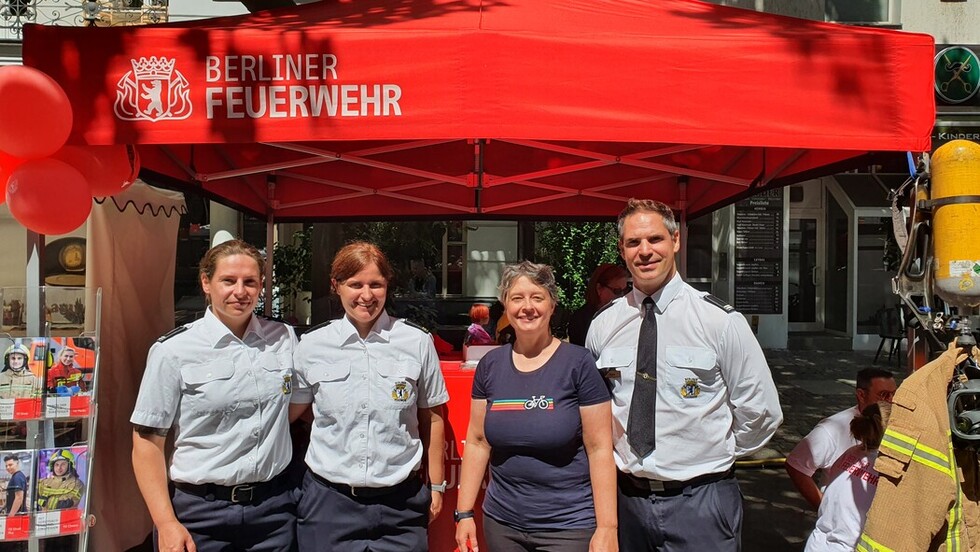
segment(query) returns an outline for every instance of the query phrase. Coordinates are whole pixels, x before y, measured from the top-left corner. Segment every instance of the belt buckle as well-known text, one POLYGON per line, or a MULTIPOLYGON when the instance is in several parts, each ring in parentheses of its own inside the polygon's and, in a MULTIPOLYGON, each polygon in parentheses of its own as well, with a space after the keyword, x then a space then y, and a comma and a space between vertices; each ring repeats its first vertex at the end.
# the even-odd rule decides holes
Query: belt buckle
POLYGON ((251 484, 235 485, 232 489, 230 498, 232 503, 250 503, 253 499, 253 494, 255 487, 251 484))
POLYGON ((655 480, 651 479, 647 480, 650 492, 661 492, 665 491, 664 481, 659 480, 655 480))

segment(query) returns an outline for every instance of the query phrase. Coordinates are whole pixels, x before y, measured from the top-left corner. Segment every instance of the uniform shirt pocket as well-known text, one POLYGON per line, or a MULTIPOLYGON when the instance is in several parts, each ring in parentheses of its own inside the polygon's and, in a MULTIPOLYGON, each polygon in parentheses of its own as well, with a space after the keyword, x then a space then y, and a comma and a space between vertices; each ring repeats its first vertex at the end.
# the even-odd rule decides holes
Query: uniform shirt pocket
POLYGON ((603 349, 596 363, 601 374, 611 388, 614 388, 622 384, 624 374, 629 374, 628 380, 632 380, 634 371, 629 368, 635 364, 636 356, 636 347, 617 347, 603 349))
POLYGON ((308 370, 308 379, 315 388, 315 407, 322 412, 345 411, 350 403, 351 388, 350 390, 351 368, 349 362, 328 362, 320 361, 312 363, 308 370))
POLYGON ((397 361, 399 362, 386 363, 378 366, 378 372, 381 376, 382 393, 383 397, 380 404, 383 408, 399 410, 415 405, 417 401, 419 379, 421 372, 421 364, 415 361, 397 361))
POLYGON ((226 360, 215 360, 208 362, 186 365, 180 369, 184 387, 181 399, 181 403, 193 413, 215 413, 224 411, 234 407, 236 399, 234 386, 230 381, 235 373, 235 366, 233 362, 226 360))
POLYGON ((699 347, 667 346, 665 350, 666 373, 664 377, 666 389, 660 389, 660 394, 665 394, 674 402, 681 405, 702 404, 708 402, 722 390, 723 384, 717 364, 717 355, 713 350, 699 347))

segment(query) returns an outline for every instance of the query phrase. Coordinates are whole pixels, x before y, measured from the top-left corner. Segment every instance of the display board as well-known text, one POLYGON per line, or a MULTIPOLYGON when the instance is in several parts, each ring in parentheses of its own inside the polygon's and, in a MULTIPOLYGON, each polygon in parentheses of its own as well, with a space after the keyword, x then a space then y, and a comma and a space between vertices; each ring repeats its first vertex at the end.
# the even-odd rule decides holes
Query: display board
POLYGON ((77 535, 68 547, 85 550, 93 445, 95 432, 96 392, 99 352, 100 291, 90 292, 83 288, 43 288, 0 288, 3 316, 0 339, 3 364, 0 370, 0 458, 5 466, 0 478, 0 541, 26 541, 77 535), (28 322, 32 308, 42 322, 32 327, 28 322))
POLYGON ((773 189, 761 193, 746 200, 738 202, 735 207, 735 309, 744 314, 781 314, 783 310, 782 292, 783 278, 783 189, 773 189))

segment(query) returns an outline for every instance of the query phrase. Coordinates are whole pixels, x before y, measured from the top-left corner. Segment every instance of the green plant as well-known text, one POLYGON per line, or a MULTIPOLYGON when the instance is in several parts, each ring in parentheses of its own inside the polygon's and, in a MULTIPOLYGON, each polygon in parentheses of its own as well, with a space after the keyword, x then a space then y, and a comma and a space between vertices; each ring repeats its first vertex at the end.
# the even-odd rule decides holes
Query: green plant
POLYGON ((536 249, 536 257, 539 262, 547 263, 553 267, 559 290, 559 301, 566 309, 573 310, 583 305, 588 279, 597 265, 603 263, 615 263, 618 259, 616 224, 609 222, 542 222, 534 225, 537 238, 536 249))
POLYGON ((310 290, 312 286, 312 227, 308 227, 303 230, 294 233, 290 242, 276 242, 273 253, 273 314, 278 317, 285 317, 295 314, 298 300, 297 295, 301 292, 310 290))

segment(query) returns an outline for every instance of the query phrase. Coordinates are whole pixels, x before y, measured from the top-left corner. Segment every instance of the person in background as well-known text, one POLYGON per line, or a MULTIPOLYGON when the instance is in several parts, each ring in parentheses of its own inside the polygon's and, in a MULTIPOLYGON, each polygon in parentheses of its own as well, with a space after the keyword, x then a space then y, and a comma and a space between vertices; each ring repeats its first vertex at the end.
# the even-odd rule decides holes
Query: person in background
POLYGON ((856 378, 856 406, 852 407, 821 420, 807 436, 799 442, 786 459, 785 469, 794 485, 806 501, 815 509, 819 508, 822 497, 821 487, 831 481, 823 476, 820 487, 814 479, 815 474, 829 469, 845 450, 858 444, 850 429, 851 421, 870 405, 882 401, 890 402, 895 394, 897 387, 893 374, 889 371, 875 368, 866 368, 859 371, 856 378))
POLYGON ((473 381, 471 411, 459 486, 456 539, 460 552, 479 550, 473 510, 488 463, 492 474, 483 503, 485 548, 493 552, 553 551, 572 552, 608 552, 617 550, 617 536, 615 464, 612 455, 611 417, 608 391, 588 351, 553 337, 549 324, 557 304, 557 286, 550 266, 525 262, 505 268, 500 286, 500 296, 515 331, 515 343, 489 351, 480 361, 473 381))
POLYGON ((54 452, 48 460, 49 475, 38 482, 37 491, 37 506, 39 511, 47 511, 76 508, 80 506, 85 490, 85 486, 76 470, 76 456, 69 450, 62 449, 54 452))
POLYGON ((428 268, 422 259, 412 259, 410 262, 410 268, 412 275, 411 282, 413 291, 424 295, 428 297, 434 297, 437 292, 437 280, 434 274, 428 268))
POLYGON ((27 347, 18 341, 5 350, 3 369, 0 373, 0 399, 21 398, 35 398, 40 397, 41 393, 40 383, 34 374, 29 368, 28 363, 30 352, 27 347))
POLYGON ((874 467, 881 441, 890 416, 891 402, 870 402, 850 423, 851 434, 859 443, 845 450, 828 470, 829 483, 820 503, 816 525, 806 544, 805 552, 852 552, 856 546, 876 492, 879 476, 874 467))
POLYGON ((76 349, 65 345, 58 354, 57 361, 47 371, 47 388, 61 396, 73 396, 86 390, 82 371, 75 364, 76 349))
POLYGON ((146 369, 130 422, 134 423, 132 460, 137 483, 153 519, 159 550, 222 551, 258 550, 287 552, 293 549, 296 516, 295 487, 289 483, 287 470, 292 452, 288 416, 293 377, 293 351, 297 340, 291 327, 252 314, 262 288, 264 259, 257 249, 243 241, 231 240, 212 247, 200 261, 199 278, 208 306, 204 317, 162 336, 149 350, 146 369), (172 428, 175 432, 168 476, 165 443, 172 428))
POLYGON ((594 317, 586 342, 611 387, 613 403, 615 458, 619 471, 619 545, 623 551, 733 551, 741 550, 742 496, 732 470, 736 458, 758 452, 771 438, 783 419, 777 392, 767 361, 745 317, 719 299, 693 288, 678 275, 674 259, 681 246, 679 226, 669 206, 657 201, 630 199, 618 218, 619 250, 632 276, 633 292, 611 302, 594 317))
POLYGON ((306 332, 296 351, 296 388, 290 409, 295 417, 313 405, 314 418, 298 510, 297 538, 300 550, 399 552, 428 551, 427 524, 440 514, 445 486, 444 462, 445 432, 443 406, 449 399, 433 340, 421 325, 389 316, 384 310, 393 271, 388 260, 376 245, 356 241, 339 249, 331 264, 331 284, 344 309, 346 315, 306 332), (430 485, 423 481, 423 459, 427 460, 425 471, 430 485))
POLYGON ((482 304, 475 304, 470 308, 469 315, 471 323, 467 329, 467 333, 464 339, 464 345, 491 345, 497 342, 490 336, 485 327, 490 321, 489 306, 482 304))
POLYGON ((28 480, 25 474, 21 470, 20 459, 17 455, 11 454, 4 457, 5 469, 11 476, 7 483, 6 490, 6 498, 4 510, 0 514, 5 516, 14 515, 23 515, 27 513, 27 502, 26 498, 28 487, 28 480))
POLYGON ((568 327, 568 338, 569 342, 577 345, 584 346, 589 327, 594 316, 599 309, 614 299, 623 295, 628 291, 627 272, 624 268, 617 264, 605 263, 597 266, 591 274, 586 290, 585 304, 574 312, 570 319, 568 327))

